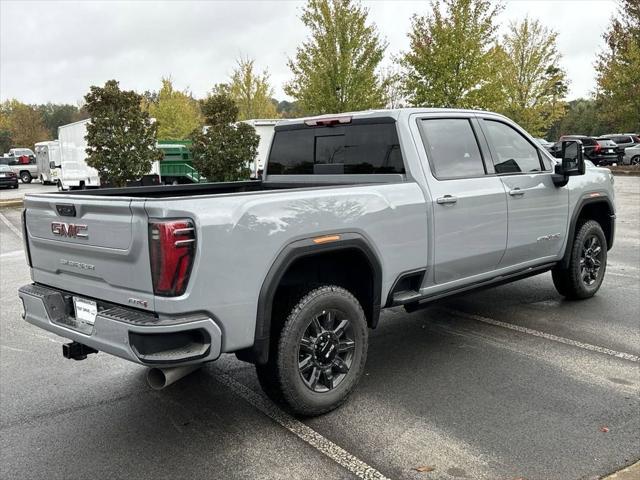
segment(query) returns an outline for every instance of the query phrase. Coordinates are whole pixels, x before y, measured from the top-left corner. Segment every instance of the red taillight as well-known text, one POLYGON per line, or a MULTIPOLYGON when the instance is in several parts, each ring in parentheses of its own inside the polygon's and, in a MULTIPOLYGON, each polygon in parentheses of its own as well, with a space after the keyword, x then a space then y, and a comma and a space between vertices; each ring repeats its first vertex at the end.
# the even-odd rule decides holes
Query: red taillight
POLYGON ((183 294, 186 288, 194 259, 196 242, 195 228, 191 220, 182 219, 180 220, 151 220, 149 226, 150 259, 154 294, 162 296, 177 296, 183 294))
POLYGON ((598 153, 600 152, 602 148, 600 144, 598 143, 597 142, 594 149, 594 153, 598 153))

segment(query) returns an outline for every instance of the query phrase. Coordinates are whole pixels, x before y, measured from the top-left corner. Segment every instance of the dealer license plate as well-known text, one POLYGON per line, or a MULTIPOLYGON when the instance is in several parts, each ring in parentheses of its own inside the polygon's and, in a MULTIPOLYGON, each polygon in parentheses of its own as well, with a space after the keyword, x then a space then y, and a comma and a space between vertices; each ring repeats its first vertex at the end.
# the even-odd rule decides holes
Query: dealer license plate
POLYGON ((97 315, 97 302, 77 297, 73 297, 74 308, 75 312, 76 321, 80 324, 84 323, 85 324, 93 326, 97 315))

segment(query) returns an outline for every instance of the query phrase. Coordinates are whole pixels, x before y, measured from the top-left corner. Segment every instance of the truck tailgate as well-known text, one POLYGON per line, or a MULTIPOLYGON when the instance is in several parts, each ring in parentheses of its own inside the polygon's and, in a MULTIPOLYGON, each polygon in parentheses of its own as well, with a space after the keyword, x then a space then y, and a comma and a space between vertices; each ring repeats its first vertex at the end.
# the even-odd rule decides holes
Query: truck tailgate
POLYGON ((147 214, 144 209, 144 200, 74 195, 53 195, 49 196, 26 196, 24 201, 27 238, 32 267, 32 281, 101 300, 153 310, 153 292, 149 259, 147 214))

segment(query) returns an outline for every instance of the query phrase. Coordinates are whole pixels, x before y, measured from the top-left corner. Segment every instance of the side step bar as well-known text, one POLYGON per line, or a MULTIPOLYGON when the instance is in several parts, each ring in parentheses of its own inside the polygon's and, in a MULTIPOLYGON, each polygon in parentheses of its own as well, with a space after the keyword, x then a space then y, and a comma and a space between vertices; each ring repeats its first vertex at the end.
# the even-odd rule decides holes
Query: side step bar
MULTIPOLYGON (((393 306, 403 305, 407 312, 415 311, 425 307, 431 302, 443 298, 466 292, 478 290, 485 288, 493 287, 543 273, 552 269, 556 264, 556 262, 533 267, 530 267, 524 270, 505 275, 500 276, 484 281, 441 292, 434 293, 430 295, 422 296, 418 297, 414 296, 408 298, 399 297, 400 302, 395 303, 396 298, 394 296, 394 302, 393 306)), ((406 292, 400 292, 401 294, 406 292)))

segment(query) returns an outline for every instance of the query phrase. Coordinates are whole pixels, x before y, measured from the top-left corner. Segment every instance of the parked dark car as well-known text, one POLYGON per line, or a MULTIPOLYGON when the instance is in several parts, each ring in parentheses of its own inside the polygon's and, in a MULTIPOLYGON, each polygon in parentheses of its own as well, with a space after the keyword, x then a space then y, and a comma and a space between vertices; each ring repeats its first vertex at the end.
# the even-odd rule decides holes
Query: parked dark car
POLYGON ((611 147, 603 147, 595 138, 582 135, 563 135, 553 146, 550 151, 551 154, 558 158, 562 157, 562 141, 574 141, 578 140, 582 142, 584 155, 585 157, 596 165, 610 165, 619 161, 619 157, 618 152, 615 146, 611 147))
POLYGON ((627 148, 640 145, 640 138, 637 134, 627 133, 621 134, 609 134, 603 135, 599 138, 604 138, 609 139, 616 143, 618 152, 619 163, 622 163, 625 156, 625 151, 627 148))
MULTIPOLYGON (((619 147, 612 139, 601 137, 596 139, 601 148, 601 154, 607 156, 615 153, 616 157, 615 162, 617 163, 621 163, 624 155, 624 149, 619 147)), ((610 160, 605 159, 605 160, 600 162, 603 164, 606 163, 610 160)))
POLYGON ((18 182, 18 177, 16 173, 12 171, 10 167, 6 165, 0 165, 0 187, 8 187, 16 189, 19 187, 18 182))

